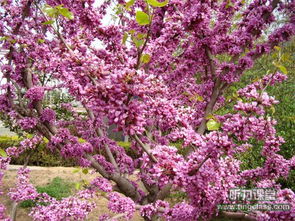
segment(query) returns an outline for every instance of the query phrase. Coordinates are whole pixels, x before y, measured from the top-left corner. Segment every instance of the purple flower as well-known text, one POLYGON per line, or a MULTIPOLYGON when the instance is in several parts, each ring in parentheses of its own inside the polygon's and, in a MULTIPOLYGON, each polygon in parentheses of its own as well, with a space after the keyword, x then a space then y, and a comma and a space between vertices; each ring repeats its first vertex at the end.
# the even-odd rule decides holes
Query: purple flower
POLYGON ((112 212, 119 213, 125 213, 126 215, 125 214, 126 219, 130 219, 132 218, 135 211, 135 205, 134 201, 127 197, 124 197, 120 195, 117 193, 114 192, 109 194, 109 202, 108 207, 112 212))
POLYGON ((45 108, 47 109, 44 109, 40 118, 42 122, 46 122, 53 123, 56 119, 56 115, 55 111, 49 108, 45 108))
POLYGON ((100 177, 99 177, 95 178, 95 179, 91 181, 91 184, 95 186, 96 187, 97 187, 101 190, 105 192, 111 192, 112 190, 112 186, 108 180, 104 178, 100 177))
POLYGON ((22 129, 27 130, 34 128, 37 125, 38 121, 36 118, 29 117, 25 117, 21 119, 18 122, 22 129))
POLYGON ((27 90, 27 91, 25 95, 25 97, 31 100, 32 101, 41 101, 43 99, 44 95, 44 87, 39 86, 35 86, 31 88, 27 90))

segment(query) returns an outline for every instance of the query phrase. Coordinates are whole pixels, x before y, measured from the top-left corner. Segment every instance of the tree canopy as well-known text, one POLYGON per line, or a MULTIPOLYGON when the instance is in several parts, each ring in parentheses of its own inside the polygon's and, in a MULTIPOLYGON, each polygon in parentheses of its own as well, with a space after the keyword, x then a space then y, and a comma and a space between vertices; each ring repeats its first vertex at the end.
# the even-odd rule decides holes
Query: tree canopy
MULTIPOLYGON (((281 189, 277 182, 278 178, 288 176, 289 171, 295 167, 295 157, 286 160, 278 153, 284 139, 276 134, 275 126, 276 122, 272 117, 273 106, 279 102, 274 97, 267 94, 266 88, 286 80, 288 71, 282 61, 285 57, 280 51, 280 44, 291 39, 295 33, 294 1, 264 0, 247 1, 243 0, 172 0, 160 1, 154 0, 104 1, 99 4, 93 0, 23 0, 17 1, 5 0, 1 3, 0 18, 1 50, 7 51, 1 61, 1 70, 6 81, 1 81, 0 111, 28 134, 34 134, 16 146, 0 152, 0 178, 2 177, 11 157, 19 155, 28 148, 34 148, 45 137, 48 141, 48 148, 66 158, 75 159, 78 165, 84 168, 93 168, 98 175, 87 187, 73 196, 58 201, 45 194, 39 194, 29 180, 29 171, 26 167, 19 170, 17 185, 9 193, 12 200, 17 203, 27 199, 37 200, 40 204, 32 209, 31 214, 34 220, 84 220, 95 205, 91 200, 96 197, 107 197, 109 210, 129 220, 137 209, 145 220, 156 220, 158 216, 168 220, 208 220, 219 214, 217 205, 232 203, 229 198, 229 189, 251 186, 277 189, 277 199, 271 203, 289 204, 293 207, 288 211, 262 211, 246 213, 240 212, 221 212, 226 216, 246 219, 269 220, 293 220, 295 212, 295 194, 289 189, 281 189), (239 81, 244 72, 251 68, 258 58, 275 50, 277 54, 273 64, 276 68, 245 87, 234 91, 231 96, 225 96, 231 85, 239 81), (264 164, 254 169, 242 170, 237 155, 252 148, 249 142, 253 139, 263 143, 261 154, 264 164), (46 94, 53 91, 65 91, 85 110, 85 114, 78 114, 70 103, 58 103, 54 109, 44 101, 46 94), (136 154, 132 157, 110 137, 107 131, 111 125, 128 137, 136 154), (188 198, 174 205, 170 205, 167 198, 171 191, 183 191, 188 198), (233 109, 224 114, 219 111, 231 102, 233 109), (110 14, 114 16, 113 22, 105 25, 104 18, 110 14), (281 16, 283 21, 279 25, 273 26, 281 16), (63 110, 57 114, 56 109, 63 110), (175 147, 174 143, 182 144, 175 147)), ((0 218, 5 219, 4 207, 0 207, 0 218)), ((99 220, 112 220, 106 214, 99 220)))

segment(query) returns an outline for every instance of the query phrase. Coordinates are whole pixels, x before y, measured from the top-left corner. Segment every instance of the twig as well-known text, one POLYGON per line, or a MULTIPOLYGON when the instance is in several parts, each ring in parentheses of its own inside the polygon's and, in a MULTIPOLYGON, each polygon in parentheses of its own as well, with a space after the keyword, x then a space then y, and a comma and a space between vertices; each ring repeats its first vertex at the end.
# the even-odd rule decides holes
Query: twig
POLYGON ((126 216, 126 213, 122 213, 118 214, 106 220, 107 221, 112 221, 120 218, 126 216))
MULTIPOLYGON (((108 145, 106 143, 104 144, 106 151, 107 155, 111 163, 112 163, 118 173, 120 171, 117 163, 108 145)), ((94 115, 92 111, 93 110, 91 110, 84 105, 84 107, 86 110, 90 119, 93 121, 94 119, 94 115)), ((99 137, 104 137, 104 134, 101 128, 95 128, 96 135, 99 137)))
POLYGON ((134 138, 137 142, 148 155, 153 162, 156 163, 158 162, 154 155, 150 152, 150 149, 148 145, 144 144, 136 134, 133 136, 134 138))
POLYGON ((187 174, 190 176, 192 176, 196 174, 206 161, 210 158, 210 154, 205 158, 204 158, 202 162, 198 165, 198 167, 192 170, 187 174))
POLYGON ((15 221, 16 220, 16 216, 18 204, 16 201, 13 201, 11 212, 10 217, 11 221, 15 221))

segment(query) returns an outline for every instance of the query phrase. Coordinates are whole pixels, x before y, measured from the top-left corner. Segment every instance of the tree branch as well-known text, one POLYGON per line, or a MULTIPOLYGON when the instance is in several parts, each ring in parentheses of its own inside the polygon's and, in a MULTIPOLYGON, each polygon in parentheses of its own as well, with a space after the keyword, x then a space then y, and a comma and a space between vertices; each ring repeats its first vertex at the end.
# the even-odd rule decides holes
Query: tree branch
POLYGON ((172 183, 169 183, 167 184, 158 192, 156 196, 156 200, 163 200, 170 194, 172 186, 173 186, 172 183))
POLYGON ((190 176, 192 176, 196 174, 206 161, 210 158, 210 153, 208 156, 204 158, 202 162, 198 165, 198 167, 192 170, 187 174, 190 176))
MULTIPOLYGON (((116 161, 108 145, 106 143, 104 144, 106 151, 107 155, 111 163, 112 163, 118 173, 120 171, 116 161)), ((92 111, 93 110, 91 110, 84 105, 84 107, 86 110, 90 119, 93 121, 94 119, 94 115, 92 111)), ((103 130, 102 132, 101 128, 95 128, 95 131, 98 137, 104 137, 103 130)))
POLYGON ((216 105, 217 100, 220 95, 222 91, 223 86, 224 86, 219 78, 217 78, 215 82, 214 87, 210 100, 205 109, 204 116, 199 127, 198 128, 197 132, 200 134, 204 134, 204 133, 206 129, 206 117, 211 113, 212 113, 215 103, 216 105))
POLYGON ((144 144, 136 134, 133 136, 132 136, 142 148, 147 154, 154 163, 157 163, 158 162, 154 155, 151 153, 150 148, 147 144, 144 144))
POLYGON ((248 214, 241 212, 228 212, 222 211, 218 217, 223 217, 232 219, 242 221, 253 221, 258 220, 255 217, 251 216, 248 214))

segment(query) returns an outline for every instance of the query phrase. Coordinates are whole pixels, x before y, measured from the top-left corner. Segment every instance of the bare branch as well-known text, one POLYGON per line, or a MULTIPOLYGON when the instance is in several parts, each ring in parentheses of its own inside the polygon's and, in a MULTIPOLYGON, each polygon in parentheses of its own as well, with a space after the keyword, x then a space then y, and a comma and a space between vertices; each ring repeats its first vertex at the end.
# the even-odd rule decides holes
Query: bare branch
POLYGON ((216 103, 218 98, 222 92, 223 87, 224 85, 219 78, 217 78, 215 83, 213 91, 209 102, 206 107, 204 114, 203 120, 202 120, 200 125, 197 131, 200 134, 204 134, 204 133, 206 129, 206 117, 211 113, 212 113, 214 107, 216 103))
MULTIPOLYGON (((110 161, 116 169, 117 172, 119 172, 119 168, 115 159, 108 145, 108 144, 105 143, 104 145, 106 150, 107 155, 110 161)), ((93 110, 91 110, 84 105, 84 107, 86 110, 90 119, 93 120, 94 120, 94 115, 92 111, 93 110)), ((95 133, 96 131, 97 136, 102 137, 104 137, 104 134, 101 128, 95 128, 95 133)))
POLYGON ((203 165, 210 157, 210 155, 208 155, 208 156, 204 158, 202 162, 198 165, 198 167, 192 170, 187 174, 190 176, 192 176, 196 174, 203 165))
POLYGON ((125 216, 126 216, 126 213, 121 213, 119 214, 118 214, 106 220, 107 221, 111 221, 116 220, 125 216))
POLYGON ((256 218, 248 214, 241 212, 227 212, 223 211, 221 212, 219 217, 224 217, 236 220, 243 221, 253 221, 257 220, 256 218))
POLYGON ((163 200, 170 194, 172 186, 173 186, 172 183, 169 183, 165 185, 158 193, 156 197, 156 200, 163 200))
POLYGON ((157 163, 157 160, 153 154, 151 153, 150 148, 147 144, 144 144, 136 134, 133 136, 134 138, 137 142, 142 148, 144 151, 145 152, 147 153, 151 160, 155 163, 157 163))

